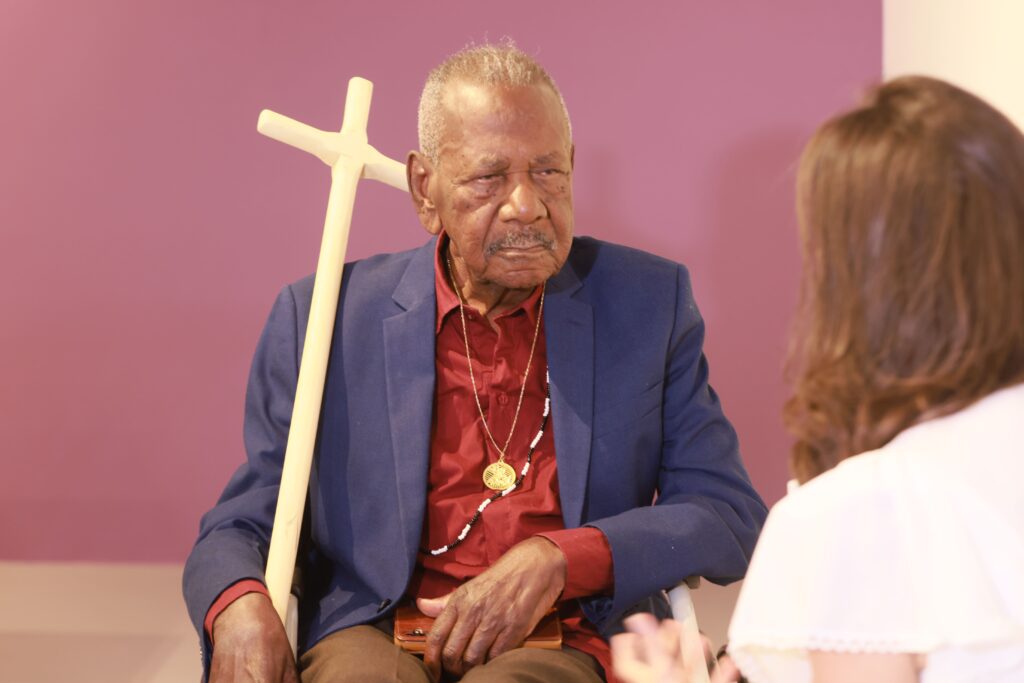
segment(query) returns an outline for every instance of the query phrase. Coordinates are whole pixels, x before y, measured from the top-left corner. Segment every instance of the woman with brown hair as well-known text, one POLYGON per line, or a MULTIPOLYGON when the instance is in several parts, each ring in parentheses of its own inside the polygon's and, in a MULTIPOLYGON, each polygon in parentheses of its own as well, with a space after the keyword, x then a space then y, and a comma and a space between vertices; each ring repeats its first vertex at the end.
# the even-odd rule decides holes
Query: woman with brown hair
MULTIPOLYGON (((730 653, 751 682, 1024 681, 1024 136, 1009 120, 977 97, 940 80, 906 76, 876 88, 863 105, 822 125, 804 151, 797 181, 804 266, 801 302, 789 360, 795 388, 783 416, 796 439, 790 464, 801 485, 774 507, 759 541, 730 628, 730 653)), ((646 659, 658 637, 651 635, 618 645, 627 664, 646 659)), ((628 681, 656 680, 626 675, 628 681)))

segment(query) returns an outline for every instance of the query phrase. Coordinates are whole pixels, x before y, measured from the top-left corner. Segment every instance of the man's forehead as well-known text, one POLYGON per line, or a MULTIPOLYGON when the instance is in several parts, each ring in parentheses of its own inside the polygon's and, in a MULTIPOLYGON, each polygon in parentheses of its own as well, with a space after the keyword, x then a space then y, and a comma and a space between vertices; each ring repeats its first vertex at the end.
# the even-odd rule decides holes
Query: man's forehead
POLYGON ((509 99, 516 95, 534 98, 547 104, 558 105, 557 96, 547 84, 540 82, 516 85, 497 83, 481 83, 458 79, 454 79, 444 86, 442 101, 446 110, 456 112, 463 110, 485 110, 499 107, 509 99))
POLYGON ((502 93, 498 86, 478 83, 474 83, 462 80, 453 80, 446 85, 443 91, 442 102, 446 113, 457 114, 465 111, 484 110, 494 106, 502 93))
POLYGON ((511 155, 519 156, 516 144, 500 144, 490 148, 486 141, 495 142, 490 136, 496 132, 498 138, 508 135, 502 142, 509 143, 519 137, 522 143, 532 143, 528 156, 532 163, 552 163, 566 160, 572 142, 568 138, 568 124, 556 93, 544 83, 515 86, 455 82, 447 85, 444 99, 444 123, 439 151, 445 156, 452 154, 480 167, 499 167, 507 163, 511 155), (544 149, 536 149, 544 128, 566 133, 557 142, 544 149))
POLYGON ((462 81, 454 81, 446 85, 442 99, 442 115, 447 125, 464 125, 470 121, 485 119, 494 123, 521 121, 526 117, 536 119, 538 125, 546 121, 554 121, 568 133, 568 122, 559 97, 550 87, 543 83, 514 86, 499 84, 481 84, 462 81))

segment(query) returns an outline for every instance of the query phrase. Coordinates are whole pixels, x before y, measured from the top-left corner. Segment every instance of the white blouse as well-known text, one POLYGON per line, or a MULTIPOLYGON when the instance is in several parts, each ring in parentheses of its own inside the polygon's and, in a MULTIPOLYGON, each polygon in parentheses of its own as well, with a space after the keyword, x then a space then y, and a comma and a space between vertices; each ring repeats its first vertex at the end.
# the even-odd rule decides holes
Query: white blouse
POLYGON ((729 630, 730 652, 751 683, 798 683, 812 681, 808 651, 895 653, 925 653, 928 661, 920 679, 925 683, 1024 681, 1024 383, 997 392, 955 414, 909 428, 880 449, 853 457, 795 490, 773 508, 757 546, 729 630))

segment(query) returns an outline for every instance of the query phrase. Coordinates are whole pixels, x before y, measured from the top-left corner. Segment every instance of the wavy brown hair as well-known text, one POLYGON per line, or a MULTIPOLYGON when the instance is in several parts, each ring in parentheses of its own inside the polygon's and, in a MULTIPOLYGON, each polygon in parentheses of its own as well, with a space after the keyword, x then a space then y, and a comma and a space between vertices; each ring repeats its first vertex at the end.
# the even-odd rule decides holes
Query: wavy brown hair
POLYGON ((822 125, 805 148, 799 167, 797 197, 804 265, 800 304, 787 366, 795 389, 784 410, 785 423, 796 439, 790 464, 801 483, 831 468, 844 458, 883 446, 907 426, 957 411, 998 389, 1024 381, 1024 136, 1007 118, 980 99, 947 83, 927 77, 904 77, 874 88, 863 105, 822 125))

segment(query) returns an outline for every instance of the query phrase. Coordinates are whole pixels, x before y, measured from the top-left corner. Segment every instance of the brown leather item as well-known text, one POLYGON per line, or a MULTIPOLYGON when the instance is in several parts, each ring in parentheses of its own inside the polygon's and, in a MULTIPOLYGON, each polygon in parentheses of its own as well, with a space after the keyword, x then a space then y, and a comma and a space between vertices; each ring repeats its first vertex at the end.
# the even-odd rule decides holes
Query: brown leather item
MULTIPOLYGON (((405 651, 415 654, 422 654, 426 646, 426 639, 435 619, 424 615, 413 604, 397 608, 394 621, 394 643, 405 651)), ((562 641, 562 633, 557 611, 552 608, 541 620, 523 644, 525 648, 561 649, 562 641)))

